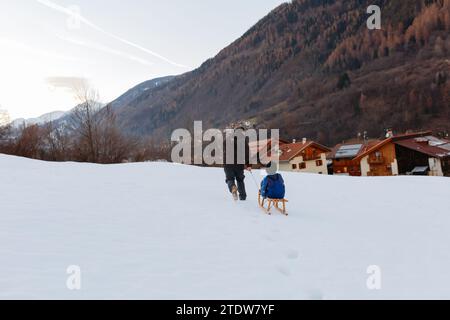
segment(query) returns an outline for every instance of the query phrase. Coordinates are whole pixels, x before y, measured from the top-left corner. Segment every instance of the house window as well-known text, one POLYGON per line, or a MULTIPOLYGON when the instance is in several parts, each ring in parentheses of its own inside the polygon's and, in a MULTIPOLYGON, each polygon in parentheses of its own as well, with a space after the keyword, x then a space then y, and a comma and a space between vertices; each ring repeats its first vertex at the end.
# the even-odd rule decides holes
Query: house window
POLYGON ((316 162, 316 166, 319 167, 323 165, 323 161, 321 160, 317 160, 316 162))
POLYGON ((384 162, 383 152, 378 151, 373 153, 369 156, 369 164, 377 164, 377 165, 385 163, 384 162))
POLYGON ((299 168, 300 170, 305 169, 306 169, 306 164, 307 163, 303 162, 299 164, 299 168))
POLYGON ((297 164, 292 164, 292 169, 295 170, 297 169, 297 164))

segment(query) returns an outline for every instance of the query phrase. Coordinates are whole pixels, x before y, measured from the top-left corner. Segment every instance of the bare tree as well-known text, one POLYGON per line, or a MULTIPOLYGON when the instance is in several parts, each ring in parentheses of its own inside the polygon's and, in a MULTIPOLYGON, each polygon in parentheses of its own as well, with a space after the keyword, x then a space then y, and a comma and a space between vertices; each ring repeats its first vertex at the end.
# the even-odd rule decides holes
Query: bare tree
POLYGON ((6 139, 7 136, 9 131, 9 127, 4 125, 5 126, 0 126, 0 143, 5 139, 6 139))
POLYGON ((79 105, 72 111, 67 124, 50 122, 43 125, 24 125, 15 131, 13 139, 6 128, 0 127, 0 152, 26 157, 51 161, 76 161, 108 164, 129 161, 136 161, 139 155, 140 141, 136 138, 132 138, 123 134, 117 125, 116 116, 111 106, 102 107, 99 101, 99 94, 86 83, 78 83, 78 87, 72 88, 79 105), (8 140, 8 143, 2 143, 3 139, 8 140))
POLYGON ((37 125, 32 125, 28 126, 24 126, 20 129, 20 133, 14 144, 13 153, 14 155, 25 157, 37 159, 42 159, 42 152, 44 149, 42 135, 43 133, 41 128, 37 125))
POLYGON ((137 140, 126 136, 119 130, 116 119, 116 115, 110 105, 102 108, 99 102, 98 93, 93 89, 87 85, 83 85, 75 89, 76 97, 80 104, 76 107, 71 116, 71 130, 73 138, 73 147, 74 155, 78 161, 83 161, 97 163, 119 163, 128 160, 132 160, 134 152, 138 144, 137 140))
POLYGON ((118 128, 116 120, 116 116, 110 105, 107 105, 99 114, 100 119, 98 132, 99 136, 98 144, 99 150, 99 162, 104 163, 119 163, 125 160, 130 160, 133 158, 133 154, 138 145, 138 140, 124 135, 118 128))
POLYGON ((10 126, 8 125, 1 125, 0 128, 0 153, 9 153, 11 152, 10 132, 10 126))
POLYGON ((1 110, 0 108, 0 152, 4 152, 5 146, 7 144, 9 135, 10 135, 10 120, 9 113, 5 110, 1 110))
POLYGON ((100 118, 97 114, 101 106, 98 100, 98 92, 87 84, 83 84, 74 88, 75 97, 80 104, 72 111, 70 122, 71 131, 75 138, 75 148, 81 161, 98 162, 99 154, 99 134, 100 118))
POLYGON ((150 161, 155 161, 164 160, 169 161, 171 156, 172 145, 169 140, 164 143, 163 144, 160 140, 156 140, 152 138, 147 139, 143 139, 139 142, 135 152, 133 153, 135 162, 139 162, 150 161))
POLYGON ((66 161, 71 159, 72 153, 70 147, 71 138, 65 129, 60 126, 55 126, 53 122, 49 122, 42 127, 43 134, 42 136, 44 145, 46 146, 46 160, 55 161, 66 161))

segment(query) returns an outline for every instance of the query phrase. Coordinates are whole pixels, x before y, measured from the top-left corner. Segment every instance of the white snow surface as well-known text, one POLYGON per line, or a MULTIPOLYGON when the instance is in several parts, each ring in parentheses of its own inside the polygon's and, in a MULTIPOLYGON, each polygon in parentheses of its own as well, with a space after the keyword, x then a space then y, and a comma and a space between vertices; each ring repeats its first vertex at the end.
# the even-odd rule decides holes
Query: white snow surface
MULTIPOLYGON (((357 178, 285 173, 289 218, 280 214, 266 215, 257 206, 257 188, 247 172, 248 201, 235 203, 227 192, 222 170, 161 163, 124 164, 107 166, 70 163, 49 163, 0 155, 0 299, 330 299, 450 299, 450 182, 449 178, 409 177, 357 178), (81 266, 81 290, 72 291, 66 288, 67 266, 81 266), (367 268, 374 264, 381 268, 381 290, 369 290, 366 284, 368 277, 367 268)), ((259 181, 262 175, 257 171, 253 174, 259 181)))

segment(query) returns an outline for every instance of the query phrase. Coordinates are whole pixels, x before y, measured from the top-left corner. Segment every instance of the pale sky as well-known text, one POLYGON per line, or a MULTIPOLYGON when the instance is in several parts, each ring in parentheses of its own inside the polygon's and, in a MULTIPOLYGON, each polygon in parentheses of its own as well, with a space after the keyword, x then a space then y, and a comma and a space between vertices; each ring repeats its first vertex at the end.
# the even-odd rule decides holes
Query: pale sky
POLYGON ((72 81, 87 81, 98 90, 103 102, 110 101, 140 82, 161 76, 180 74, 197 67, 239 37, 268 12, 285 1, 275 0, 127 0, 0 0, 0 108, 7 109, 13 118, 38 116, 46 112, 71 109, 77 103, 66 86, 70 86, 72 81))

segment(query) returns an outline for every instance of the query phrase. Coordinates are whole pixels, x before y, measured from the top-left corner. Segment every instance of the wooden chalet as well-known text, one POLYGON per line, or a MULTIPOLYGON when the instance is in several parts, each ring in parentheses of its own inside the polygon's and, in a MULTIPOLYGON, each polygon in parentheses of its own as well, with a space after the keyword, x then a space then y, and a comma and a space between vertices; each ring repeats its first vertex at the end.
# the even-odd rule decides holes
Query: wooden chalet
MULTIPOLYGON (((263 139, 258 141, 252 142, 249 143, 250 153, 251 159, 255 159, 257 157, 257 162, 259 165, 261 161, 261 157, 265 155, 269 157, 271 156, 272 147, 275 143, 273 139, 263 139)), ((279 147, 283 146, 281 145, 289 144, 289 141, 281 139, 279 139, 279 147)))
POLYGON ((422 171, 422 174, 443 175, 448 165, 448 158, 449 154, 444 151, 450 146, 442 140, 439 147, 430 145, 430 142, 424 142, 432 140, 431 132, 422 132, 420 133, 415 133, 391 136, 370 147, 365 151, 356 156, 353 160, 360 162, 361 172, 361 176, 393 176, 403 174, 416 174, 422 171), (439 171, 438 166, 442 170, 439 171))
POLYGON ((430 135, 415 137, 394 141, 399 173, 401 175, 419 175, 442 176, 450 176, 450 141, 430 135))
POLYGON ((328 174, 327 162, 326 155, 332 150, 316 142, 303 139, 303 141, 280 145, 280 153, 279 158, 281 171, 302 172, 307 173, 328 174))
POLYGON ((359 159, 355 159, 357 156, 368 150, 368 149, 379 141, 371 141, 369 142, 350 143, 344 144, 339 144, 333 148, 332 152, 328 155, 328 159, 332 161, 332 171, 333 175, 361 176, 361 164, 359 159))

